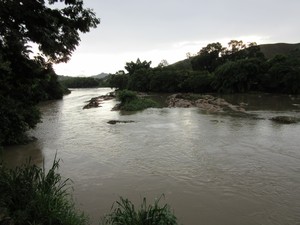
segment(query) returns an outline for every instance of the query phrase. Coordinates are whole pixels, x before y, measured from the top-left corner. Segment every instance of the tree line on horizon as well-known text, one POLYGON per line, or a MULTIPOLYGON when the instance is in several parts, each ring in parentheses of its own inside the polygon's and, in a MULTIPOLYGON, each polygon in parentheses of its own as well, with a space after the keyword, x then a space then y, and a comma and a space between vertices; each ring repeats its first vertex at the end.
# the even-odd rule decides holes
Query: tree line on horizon
POLYGON ((265 57, 260 48, 255 42, 246 44, 241 41, 233 40, 228 43, 228 47, 223 47, 219 42, 209 44, 192 57, 189 53, 187 60, 170 65, 164 60, 155 68, 150 68, 151 62, 143 61, 139 59, 135 62, 128 62, 125 66, 126 73, 122 70, 111 76, 108 81, 110 87, 114 87, 120 89, 127 89, 136 91, 151 92, 186 92, 205 93, 209 92, 232 93, 244 93, 252 91, 275 93, 300 94, 300 50, 296 49, 285 55, 278 54, 269 59, 265 57))
POLYGON ((69 78, 58 81, 65 87, 68 88, 93 88, 103 86, 105 82, 101 79, 92 77, 67 77, 69 78))

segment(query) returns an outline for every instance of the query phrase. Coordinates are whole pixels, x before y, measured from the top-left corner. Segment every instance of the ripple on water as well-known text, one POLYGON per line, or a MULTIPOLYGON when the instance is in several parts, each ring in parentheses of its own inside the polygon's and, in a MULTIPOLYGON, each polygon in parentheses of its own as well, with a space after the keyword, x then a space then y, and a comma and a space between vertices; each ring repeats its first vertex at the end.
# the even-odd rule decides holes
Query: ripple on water
POLYGON ((244 117, 222 114, 205 114, 196 109, 179 109, 173 108, 151 109, 128 115, 110 111, 116 101, 112 100, 104 103, 103 107, 86 110, 81 110, 88 99, 107 93, 111 89, 77 89, 60 101, 54 101, 42 104, 43 120, 31 134, 37 137, 37 141, 25 146, 13 146, 4 151, 5 162, 12 165, 18 164, 30 155, 34 156, 36 162, 40 163, 43 157, 50 165, 56 152, 62 160, 61 171, 65 177, 69 177, 74 181, 76 198, 79 203, 95 220, 109 210, 112 203, 121 195, 128 197, 138 202, 141 195, 153 198, 165 193, 169 202, 183 224, 198 225, 200 220, 206 225, 223 224, 242 224, 246 225, 261 224, 267 225, 282 224, 297 224, 300 220, 300 153, 299 124, 289 125, 278 125, 267 119, 276 114, 298 114, 294 110, 300 102, 298 98, 285 100, 288 96, 276 96, 276 101, 268 95, 258 99, 253 96, 227 96, 238 103, 239 98, 248 104, 248 112, 254 116, 244 117), (109 125, 106 121, 113 120, 132 120, 136 123, 109 125))

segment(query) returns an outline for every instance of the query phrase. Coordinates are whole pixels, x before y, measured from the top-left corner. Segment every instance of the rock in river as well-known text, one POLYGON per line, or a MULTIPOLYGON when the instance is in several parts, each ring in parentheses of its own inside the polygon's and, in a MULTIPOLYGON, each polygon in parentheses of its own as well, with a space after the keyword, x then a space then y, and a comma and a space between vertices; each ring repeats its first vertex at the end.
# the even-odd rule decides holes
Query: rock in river
POLYGON ((225 110, 229 110, 232 111, 245 113, 246 112, 244 108, 240 106, 231 104, 229 103, 225 100, 221 98, 216 97, 209 95, 184 94, 174 94, 168 97, 167 99, 167 103, 168 107, 179 107, 184 108, 197 107, 205 111, 210 112, 221 112, 225 110))
POLYGON ((272 118, 271 119, 271 120, 276 122, 279 123, 286 124, 290 124, 299 122, 299 119, 295 117, 289 116, 277 116, 272 118))
POLYGON ((106 123, 110 124, 114 124, 112 125, 119 123, 132 123, 136 121, 128 120, 110 120, 106 123))
POLYGON ((101 104, 104 101, 110 100, 115 98, 116 97, 114 92, 111 92, 106 95, 102 95, 97 97, 91 98, 92 99, 88 101, 88 105, 87 103, 83 108, 84 109, 88 109, 92 108, 101 107, 100 103, 101 104))

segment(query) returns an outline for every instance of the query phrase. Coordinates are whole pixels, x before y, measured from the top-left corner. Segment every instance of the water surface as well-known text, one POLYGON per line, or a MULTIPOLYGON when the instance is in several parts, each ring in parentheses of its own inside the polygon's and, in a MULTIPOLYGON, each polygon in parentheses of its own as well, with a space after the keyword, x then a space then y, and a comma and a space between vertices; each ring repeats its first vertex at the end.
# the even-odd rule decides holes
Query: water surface
POLYGON ((128 197, 138 204, 144 195, 151 200, 165 193, 166 201, 171 205, 182 224, 189 225, 205 224, 210 225, 224 224, 237 225, 253 225, 300 224, 300 124, 283 125, 272 122, 268 119, 276 115, 288 115, 299 116, 299 107, 300 99, 296 97, 277 95, 245 95, 223 96, 233 103, 245 102, 250 115, 224 114, 210 114, 195 108, 187 109, 171 108, 149 109, 133 114, 125 115, 110 110, 116 104, 116 100, 106 102, 99 108, 82 110, 86 100, 107 93, 111 89, 76 89, 62 100, 43 103, 40 107, 43 114, 43 123, 30 133, 39 140, 27 145, 7 147, 4 152, 5 162, 10 166, 18 165, 31 155, 33 162, 41 165, 44 158, 47 167, 51 164, 56 153, 62 161, 60 170, 63 176, 71 178, 74 182, 76 202, 78 206, 90 215, 93 223, 98 224, 99 218, 109 211, 112 203, 120 196, 128 197), (113 120, 134 120, 134 123, 110 125, 106 122, 113 120))

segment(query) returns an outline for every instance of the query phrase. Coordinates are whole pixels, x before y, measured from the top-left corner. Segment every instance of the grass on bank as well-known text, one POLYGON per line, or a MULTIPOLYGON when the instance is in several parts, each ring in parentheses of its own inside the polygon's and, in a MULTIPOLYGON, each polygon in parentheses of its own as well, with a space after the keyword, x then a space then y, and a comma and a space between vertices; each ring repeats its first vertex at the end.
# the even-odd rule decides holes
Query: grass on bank
POLYGON ((62 225, 83 225, 88 224, 88 219, 83 213, 76 210, 70 191, 70 180, 68 179, 64 180, 57 171, 59 167, 59 160, 55 159, 52 166, 48 172, 43 168, 27 163, 22 166, 15 169, 8 169, 2 164, 0 164, 0 224, 8 224, 21 225, 25 224, 62 225))
POLYGON ((137 111, 142 110, 148 108, 154 108, 159 107, 159 104, 153 100, 145 97, 142 97, 138 96, 136 92, 127 90, 119 90, 117 93, 117 97, 119 101, 120 99, 120 110, 129 111, 137 111))
MULTIPOLYGON (((8 169, 0 161, 0 224, 29 225, 84 225, 89 224, 88 218, 83 212, 77 211, 70 191, 71 185, 70 179, 63 179, 58 172, 59 166, 59 160, 54 159, 53 164, 48 172, 43 168, 33 165, 29 162, 21 166, 14 169, 8 169)), ((148 205, 145 197, 140 206, 136 208, 132 202, 127 199, 121 197, 120 200, 115 202, 111 209, 111 213, 103 217, 101 224, 104 225, 177 225, 177 219, 167 204, 161 206, 159 203, 162 197, 157 200, 152 204, 148 205)))
POLYGON ((104 219, 103 225, 177 225, 177 218, 171 210, 168 204, 160 206, 159 201, 160 203, 161 198, 157 199, 153 204, 148 205, 144 197, 140 208, 135 208, 135 205, 130 201, 121 197, 120 200, 115 202, 112 207, 111 213, 107 215, 104 219))

